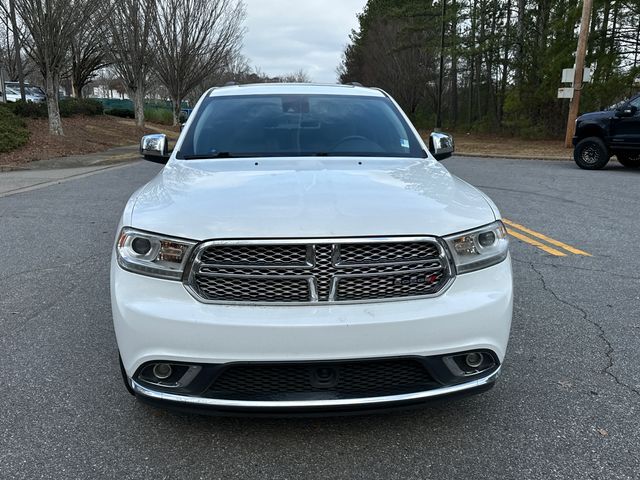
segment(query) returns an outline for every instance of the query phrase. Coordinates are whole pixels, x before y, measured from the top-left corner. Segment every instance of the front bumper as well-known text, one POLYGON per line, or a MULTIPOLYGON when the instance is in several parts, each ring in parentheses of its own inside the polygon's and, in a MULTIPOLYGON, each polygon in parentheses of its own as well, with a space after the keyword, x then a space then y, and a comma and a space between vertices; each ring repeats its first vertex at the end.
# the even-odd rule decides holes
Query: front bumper
POLYGON ((131 387, 135 394, 141 396, 143 400, 149 403, 172 407, 176 409, 211 412, 220 414, 241 412, 245 413, 288 414, 308 414, 321 413, 326 411, 337 412, 365 411, 369 412, 416 405, 446 397, 461 396, 481 393, 492 388, 500 373, 500 366, 491 373, 480 378, 455 385, 416 392, 394 395, 365 397, 349 399, 334 399, 287 401, 261 401, 231 400, 189 396, 160 391, 148 388, 131 379, 131 387))
MULTIPOLYGON (((490 350, 501 364, 506 351, 512 315, 512 280, 510 258, 498 265, 475 272, 459 275, 445 293, 435 298, 378 303, 306 306, 247 306, 203 304, 194 299, 180 282, 145 277, 125 271, 112 262, 111 289, 114 326, 126 375, 131 379, 142 365, 154 361, 179 362, 201 364, 223 364, 231 362, 297 362, 384 358, 404 356, 431 356, 475 350, 490 350)), ((442 396, 491 387, 499 372, 499 368, 485 376, 462 383, 407 394, 345 399, 332 399, 274 402, 228 400, 177 394, 150 388, 134 380, 130 380, 134 392, 148 399, 181 405, 204 406, 225 409, 303 409, 364 407, 418 402, 442 396)))

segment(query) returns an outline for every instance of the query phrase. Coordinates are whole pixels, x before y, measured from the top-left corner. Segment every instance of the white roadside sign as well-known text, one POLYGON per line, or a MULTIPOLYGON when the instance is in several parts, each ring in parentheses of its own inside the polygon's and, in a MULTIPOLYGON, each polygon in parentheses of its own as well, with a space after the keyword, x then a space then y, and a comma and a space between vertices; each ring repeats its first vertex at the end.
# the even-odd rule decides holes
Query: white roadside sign
MULTIPOLYGON (((561 83, 568 83, 572 84, 574 80, 575 68, 562 69, 562 79, 561 83)), ((590 83, 592 74, 592 68, 586 67, 583 74, 583 83, 590 83)))
POLYGON ((559 88, 558 91, 558 98, 565 98, 572 99, 573 97, 574 89, 570 87, 568 88, 559 88))

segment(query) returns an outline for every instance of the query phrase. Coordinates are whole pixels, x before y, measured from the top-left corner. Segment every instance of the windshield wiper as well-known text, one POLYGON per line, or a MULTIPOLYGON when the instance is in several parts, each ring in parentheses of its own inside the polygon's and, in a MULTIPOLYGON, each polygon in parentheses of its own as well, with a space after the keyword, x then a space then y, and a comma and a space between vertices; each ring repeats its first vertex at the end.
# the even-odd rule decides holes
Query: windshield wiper
POLYGON ((204 159, 225 158, 239 158, 243 155, 239 155, 228 152, 213 152, 215 153, 201 154, 194 154, 181 156, 177 157, 179 158, 187 160, 204 159))
MULTIPOLYGON (((418 158, 413 155, 392 153, 384 152, 314 152, 312 153, 304 154, 304 156, 332 157, 384 157, 413 158, 418 158)), ((421 158, 426 158, 426 154, 423 150, 421 158)))

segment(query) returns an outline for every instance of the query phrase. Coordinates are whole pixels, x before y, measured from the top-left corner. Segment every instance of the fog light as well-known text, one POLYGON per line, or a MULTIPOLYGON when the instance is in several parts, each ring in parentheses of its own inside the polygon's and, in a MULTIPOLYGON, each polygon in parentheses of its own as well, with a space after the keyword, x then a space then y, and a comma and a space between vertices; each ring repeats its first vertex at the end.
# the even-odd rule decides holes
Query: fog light
POLYGON ((172 367, 168 364, 161 363, 157 364, 153 367, 153 373, 155 377, 161 380, 164 380, 170 377, 172 373, 172 367))
POLYGON ((465 362, 469 367, 474 368, 478 368, 483 362, 483 358, 484 358, 482 353, 474 352, 466 355, 465 360, 465 362))

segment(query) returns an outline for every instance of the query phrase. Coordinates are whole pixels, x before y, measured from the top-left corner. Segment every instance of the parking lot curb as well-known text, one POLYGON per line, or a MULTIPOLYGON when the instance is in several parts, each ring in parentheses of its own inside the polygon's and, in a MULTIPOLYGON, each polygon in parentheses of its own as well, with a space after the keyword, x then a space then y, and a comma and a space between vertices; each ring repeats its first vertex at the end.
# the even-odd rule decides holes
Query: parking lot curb
POLYGON ((17 164, 0 165, 0 172, 46 170, 104 166, 128 162, 141 159, 138 148, 138 144, 112 148, 104 151, 85 154, 68 156, 17 164))
POLYGON ((572 158, 569 156, 565 157, 557 156, 552 156, 538 155, 534 156, 526 155, 516 155, 494 154, 481 153, 465 152, 460 152, 456 151, 454 155, 464 157, 489 158, 507 159, 528 160, 537 160, 560 161, 572 161, 572 158))

